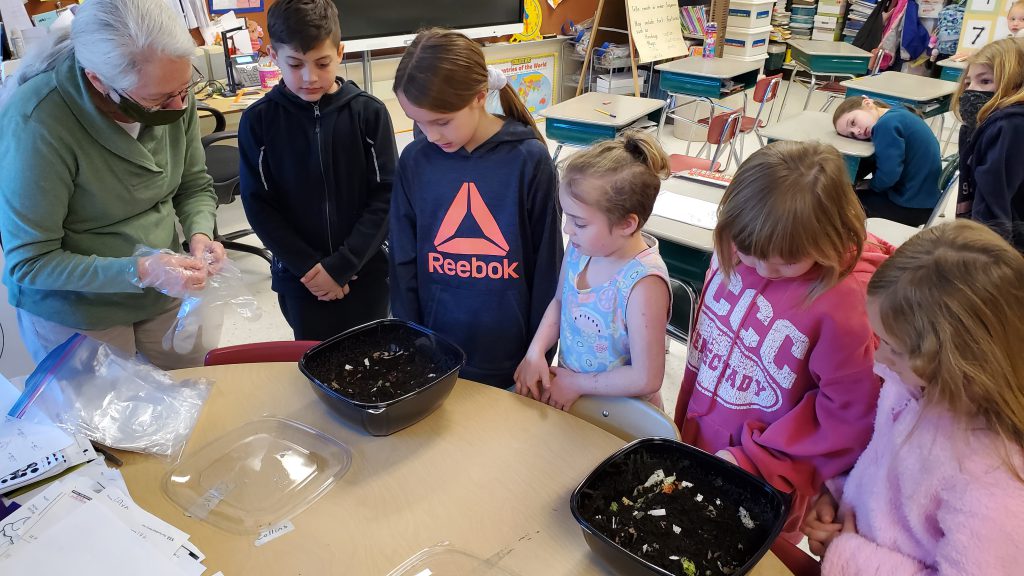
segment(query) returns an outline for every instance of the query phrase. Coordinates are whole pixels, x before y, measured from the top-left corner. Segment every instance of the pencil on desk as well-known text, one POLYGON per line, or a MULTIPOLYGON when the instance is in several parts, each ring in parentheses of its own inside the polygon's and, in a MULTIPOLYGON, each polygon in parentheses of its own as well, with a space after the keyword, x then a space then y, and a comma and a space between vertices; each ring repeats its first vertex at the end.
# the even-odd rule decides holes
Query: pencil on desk
POLYGON ((605 110, 598 108, 593 109, 598 112, 608 116, 612 118, 616 118, 617 116, 616 115, 605 110))

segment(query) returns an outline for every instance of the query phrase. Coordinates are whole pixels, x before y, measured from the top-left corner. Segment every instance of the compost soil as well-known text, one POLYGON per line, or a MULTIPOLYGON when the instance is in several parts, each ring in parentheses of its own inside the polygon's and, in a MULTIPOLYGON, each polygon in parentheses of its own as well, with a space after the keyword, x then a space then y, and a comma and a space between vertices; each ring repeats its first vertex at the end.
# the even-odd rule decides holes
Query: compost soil
POLYGON ((693 463, 675 461, 639 451, 609 465, 604 474, 581 492, 579 510, 592 527, 636 556, 677 576, 714 576, 735 574, 755 555, 770 536, 772 513, 767 497, 749 493, 726 482, 712 471, 704 470, 693 463), (656 473, 663 479, 650 483, 656 473))
POLYGON ((355 402, 369 404, 385 403, 402 397, 434 382, 441 376, 431 356, 423 350, 424 346, 417 346, 418 340, 423 340, 423 336, 399 331, 386 331, 368 330, 340 340, 333 346, 307 358, 305 367, 318 380, 336 392, 355 402))

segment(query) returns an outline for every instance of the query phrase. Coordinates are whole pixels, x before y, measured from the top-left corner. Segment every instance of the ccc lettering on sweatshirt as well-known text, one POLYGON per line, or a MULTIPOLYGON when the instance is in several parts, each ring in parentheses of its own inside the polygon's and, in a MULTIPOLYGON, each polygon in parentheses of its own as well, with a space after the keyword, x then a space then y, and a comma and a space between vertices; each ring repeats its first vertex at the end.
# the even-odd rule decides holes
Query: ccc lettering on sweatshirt
POLYGON ((435 251, 427 253, 427 272, 464 278, 519 279, 519 261, 510 261, 507 257, 509 246, 496 221, 480 194, 475 184, 471 182, 464 182, 441 222, 434 240, 435 251), (472 217, 482 232, 482 237, 468 237, 458 235, 459 228, 467 217, 472 217), (498 260, 477 257, 486 256, 502 258, 498 260))

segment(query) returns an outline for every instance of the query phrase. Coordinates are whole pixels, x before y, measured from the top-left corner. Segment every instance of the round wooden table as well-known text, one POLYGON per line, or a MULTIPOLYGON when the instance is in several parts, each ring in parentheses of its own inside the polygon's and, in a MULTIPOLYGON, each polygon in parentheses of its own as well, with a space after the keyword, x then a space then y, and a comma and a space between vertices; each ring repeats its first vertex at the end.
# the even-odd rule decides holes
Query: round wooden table
MULTIPOLYGON (((501 558, 499 565, 525 576, 612 574, 590 552, 569 509, 569 494, 594 467, 625 443, 620 439, 580 419, 518 395, 460 379, 444 405, 426 419, 389 437, 372 437, 342 421, 316 397, 310 385, 293 363, 269 363, 198 368, 173 372, 175 378, 207 376, 216 382, 185 450, 186 457, 214 439, 248 421, 266 415, 292 419, 315 428, 345 443, 353 452, 352 468, 323 497, 291 520, 296 529, 256 548, 254 536, 237 536, 187 516, 172 504, 160 486, 170 463, 152 456, 119 452, 125 463, 122 470, 133 499, 147 510, 183 529, 207 556, 208 574, 222 571, 226 576, 299 574, 319 575, 383 576, 422 549, 445 541, 482 558, 501 558)), ((761 576, 790 574, 770 553, 752 573, 761 576)))

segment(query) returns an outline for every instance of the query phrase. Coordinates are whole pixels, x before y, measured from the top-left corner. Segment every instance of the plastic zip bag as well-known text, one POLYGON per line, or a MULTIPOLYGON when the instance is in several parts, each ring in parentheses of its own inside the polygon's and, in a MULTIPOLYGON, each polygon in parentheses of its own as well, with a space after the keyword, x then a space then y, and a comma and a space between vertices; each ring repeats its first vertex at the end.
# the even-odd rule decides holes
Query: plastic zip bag
POLYGON ((10 416, 23 419, 31 408, 61 428, 113 448, 147 453, 177 460, 193 428, 214 381, 204 378, 176 381, 167 373, 148 363, 128 357, 104 343, 80 334, 75 334, 48 354, 26 380, 24 391, 12 408, 10 416))

